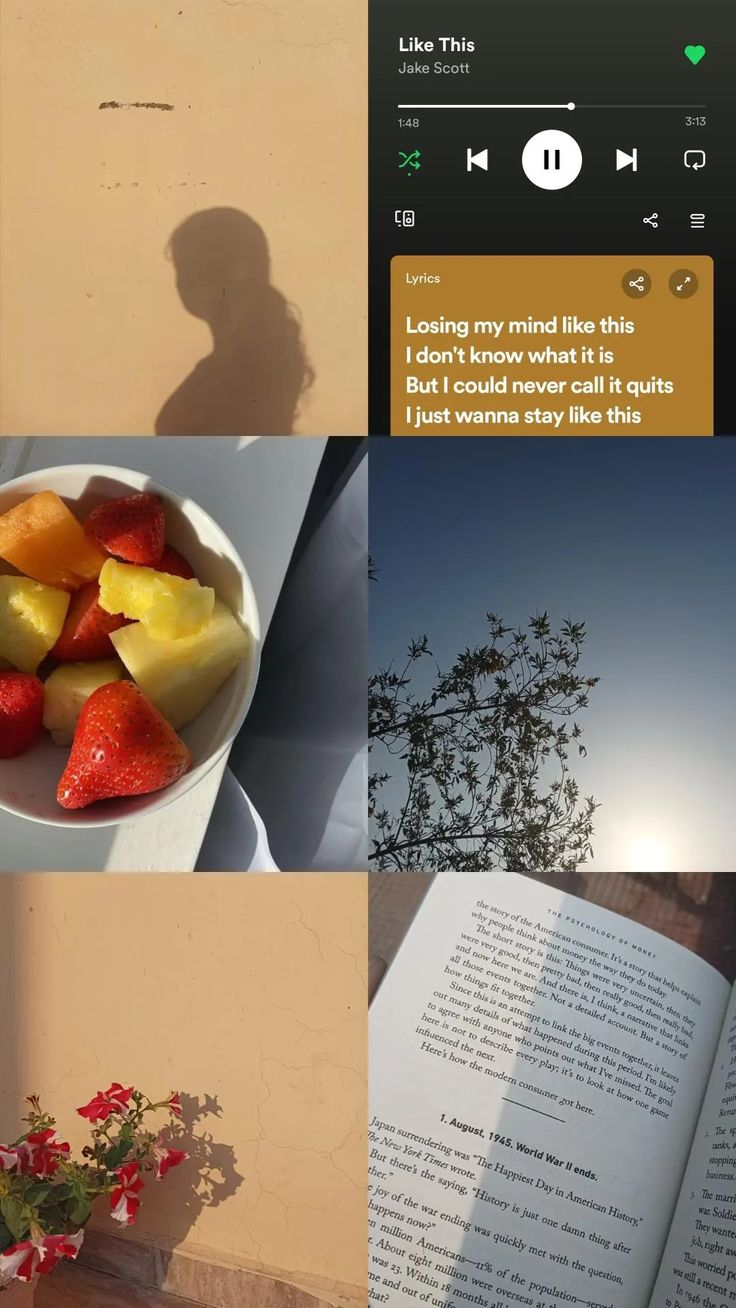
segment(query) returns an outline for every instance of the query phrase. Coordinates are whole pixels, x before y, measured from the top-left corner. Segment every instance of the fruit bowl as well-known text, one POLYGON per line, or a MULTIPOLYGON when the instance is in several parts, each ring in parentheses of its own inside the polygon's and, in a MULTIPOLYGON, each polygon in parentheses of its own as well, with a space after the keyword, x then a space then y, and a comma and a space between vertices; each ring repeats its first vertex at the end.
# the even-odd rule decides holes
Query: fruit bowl
MULTIPOLYGON (((167 542, 186 557, 200 582, 213 588, 251 637, 248 653, 198 716, 178 733, 192 752, 192 768, 166 789, 143 795, 102 801, 83 809, 67 810, 57 805, 56 790, 69 754, 46 736, 24 755, 0 761, 0 809, 39 823, 62 827, 99 827, 124 823, 164 807, 193 788, 225 756, 245 718, 255 691, 260 658, 261 636, 256 600, 246 567, 226 535, 206 511, 190 499, 181 496, 140 472, 105 465, 81 464, 44 469, 0 485, 0 515, 40 491, 53 490, 82 521, 99 505, 118 497, 140 492, 153 492, 161 498, 165 510, 167 542)), ((0 560, 0 572, 11 573, 15 570, 0 560)))

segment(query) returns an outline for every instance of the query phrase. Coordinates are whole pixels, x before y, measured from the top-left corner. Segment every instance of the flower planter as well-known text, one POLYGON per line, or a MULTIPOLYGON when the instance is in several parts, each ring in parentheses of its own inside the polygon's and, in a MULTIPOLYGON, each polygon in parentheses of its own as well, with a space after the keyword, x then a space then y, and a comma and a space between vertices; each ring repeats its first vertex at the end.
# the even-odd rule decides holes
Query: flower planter
POLYGON ((15 1280, 10 1287, 0 1293, 0 1308, 33 1308, 34 1300, 35 1283, 23 1283, 15 1280))
POLYGON ((0 1166, 4 1212, 8 1213, 7 1223, 0 1223, 3 1243, 0 1247, 0 1308, 34 1308, 34 1284, 16 1278, 51 1274, 59 1263, 76 1259, 84 1238, 84 1230, 96 1199, 107 1194, 112 1217, 127 1226, 134 1220, 141 1203, 142 1172, 154 1173, 158 1180, 189 1157, 188 1152, 171 1146, 182 1137, 182 1107, 176 1091, 155 1103, 141 1092, 113 1081, 108 1091, 98 1091, 91 1101, 76 1111, 91 1122, 93 1144, 84 1148, 81 1165, 70 1158, 71 1145, 59 1138, 54 1118, 43 1111, 36 1095, 26 1098, 31 1110, 23 1120, 30 1128, 13 1145, 0 1144, 0 1166), (168 1134, 143 1129, 145 1115, 164 1110, 169 1113, 168 1134), (13 1242, 12 1219, 14 1211, 27 1215, 26 1227, 32 1233, 27 1239, 13 1242), (110 1137, 111 1128, 117 1128, 117 1136, 110 1137))

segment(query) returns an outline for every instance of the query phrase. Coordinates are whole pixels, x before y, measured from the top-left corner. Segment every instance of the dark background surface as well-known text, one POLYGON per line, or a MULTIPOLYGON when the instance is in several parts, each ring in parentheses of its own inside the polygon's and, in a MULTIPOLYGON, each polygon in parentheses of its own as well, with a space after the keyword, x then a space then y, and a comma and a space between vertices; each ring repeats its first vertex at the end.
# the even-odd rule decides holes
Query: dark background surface
POLYGON ((675 0, 666 6, 629 0, 601 0, 593 5, 577 0, 506 0, 492 5, 475 0, 370 0, 371 156, 370 179, 371 253, 371 432, 385 436, 389 430, 389 269, 393 254, 570 254, 631 253, 637 266, 645 254, 711 253, 716 264, 716 433, 736 434, 736 403, 730 376, 736 332, 736 252, 734 248, 734 42, 736 19, 728 0, 675 0), (583 170, 571 187, 549 193, 531 185, 521 169, 521 152, 529 136, 549 127, 573 134, 583 150, 583 170), (570 103, 576 110, 398 111, 398 103, 570 103), (476 42, 473 54, 403 54, 398 36, 464 36, 476 42), (398 75, 402 62, 435 62, 471 64, 469 75, 398 75), (466 148, 489 149, 489 172, 466 170, 466 148), (616 150, 637 146, 638 171, 615 169, 616 150), (706 149, 707 164, 700 173, 684 168, 683 153, 692 148, 706 149), (422 151, 421 170, 398 170, 399 150, 422 151), (686 44, 704 44, 707 54, 696 67, 682 53, 686 44), (395 211, 414 209, 415 227, 396 226, 395 211), (689 229, 693 210, 706 213, 705 230, 689 229), (641 220, 656 211, 660 215, 656 232, 641 220), (706 126, 686 125, 686 118, 705 115, 706 126), (399 118, 419 119, 419 127, 399 127, 399 118), (603 107, 668 105, 672 108, 603 107))

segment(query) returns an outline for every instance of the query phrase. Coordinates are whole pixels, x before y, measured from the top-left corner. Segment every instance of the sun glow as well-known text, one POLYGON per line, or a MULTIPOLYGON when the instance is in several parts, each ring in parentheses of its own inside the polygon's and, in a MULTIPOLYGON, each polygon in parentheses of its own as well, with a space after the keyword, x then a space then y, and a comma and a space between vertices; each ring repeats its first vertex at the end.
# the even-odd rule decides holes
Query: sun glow
POLYGON ((668 851, 661 841, 651 838, 637 840, 631 847, 629 857, 629 870, 635 872, 661 872, 669 870, 669 862, 668 851))

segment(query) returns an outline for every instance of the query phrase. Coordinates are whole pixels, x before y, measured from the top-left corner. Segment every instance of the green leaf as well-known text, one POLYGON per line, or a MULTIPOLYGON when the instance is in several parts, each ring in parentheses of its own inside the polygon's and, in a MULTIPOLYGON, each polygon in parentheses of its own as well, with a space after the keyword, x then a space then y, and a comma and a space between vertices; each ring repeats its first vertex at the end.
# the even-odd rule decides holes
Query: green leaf
POLYGON ((5 1222, 0 1220, 0 1254, 14 1243, 12 1235, 5 1222))
POLYGON ((29 1231, 30 1224, 23 1205, 14 1195, 5 1195, 0 1202, 0 1210, 11 1235, 16 1243, 24 1240, 29 1231))
POLYGON ((75 1201, 73 1205, 68 1210, 68 1217, 70 1222, 76 1226, 82 1227, 89 1221, 92 1206, 90 1200, 86 1198, 82 1198, 75 1201))
POLYGON ((120 1166, 126 1158, 130 1148, 130 1141, 122 1138, 103 1155, 105 1165, 108 1169, 113 1170, 120 1166))
POLYGON ((27 1188, 24 1195, 25 1200, 28 1205, 37 1209, 41 1206, 52 1190, 52 1186, 44 1183, 34 1183, 27 1188))

